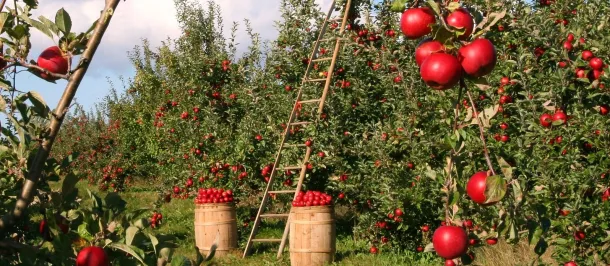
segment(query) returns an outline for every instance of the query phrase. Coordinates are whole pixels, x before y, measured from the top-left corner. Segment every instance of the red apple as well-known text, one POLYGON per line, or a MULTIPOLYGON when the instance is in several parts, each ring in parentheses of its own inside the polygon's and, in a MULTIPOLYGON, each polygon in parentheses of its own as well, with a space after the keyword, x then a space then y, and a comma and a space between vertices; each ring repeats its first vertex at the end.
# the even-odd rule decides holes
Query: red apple
POLYGON ((76 260, 76 266, 110 266, 109 261, 107 255, 101 247, 94 246, 90 246, 82 249, 78 254, 76 260))
MULTIPOLYGON (((37 64, 42 68, 52 73, 63 74, 68 74, 68 57, 62 52, 58 46, 53 46, 44 50, 39 56, 37 60, 37 64)), ((40 75, 43 79, 50 80, 57 80, 58 78, 51 76, 41 72, 40 75)))
POLYGON ((467 193, 474 202, 481 204, 486 204, 486 193, 485 195, 486 187, 486 180, 488 175, 486 171, 482 171, 474 174, 468 181, 466 189, 467 193))
POLYGON ((462 72, 460 64, 456 57, 448 54, 440 53, 432 54, 422 63, 420 70, 420 75, 426 84, 436 90, 443 90, 448 89, 454 86, 459 82, 462 72))
POLYGON ((563 124, 567 121, 567 116, 563 111, 559 110, 558 110, 553 114, 552 119, 553 122, 557 121, 561 121, 562 125, 563 124))
POLYGON ((596 57, 589 59, 589 65, 592 69, 597 70, 601 70, 603 68, 604 64, 603 60, 597 57, 596 57))
POLYGON ((402 15, 400 23, 401 30, 406 37, 410 39, 416 39, 424 36, 432 32, 430 25, 435 23, 435 16, 433 11, 430 8, 424 7, 422 8, 415 8, 407 9, 402 15))
POLYGON ((434 248, 436 252, 439 256, 448 260, 454 259, 459 257, 467 251, 468 245, 468 241, 466 232, 460 227, 454 226, 440 226, 434 233, 432 241, 434 248))
POLYGON ((497 244, 498 240, 497 238, 488 238, 487 240, 486 238, 486 243, 489 245, 493 245, 497 244))
POLYGON ((592 58, 593 58, 594 54, 590 51, 588 50, 586 50, 582 52, 581 57, 583 60, 588 61, 592 58))
POLYGON ((452 260, 445 260, 445 266, 454 266, 456 265, 454 261, 452 260))
POLYGON ((448 15, 446 19, 446 24, 453 27, 460 29, 465 29, 464 34, 459 37, 460 40, 464 40, 468 39, 471 35, 473 31, 474 27, 474 21, 471 15, 467 10, 463 8, 459 8, 453 12, 448 15))
POLYGON ((495 67, 497 59, 496 49, 491 41, 482 38, 474 41, 467 45, 461 47, 458 52, 458 58, 466 74, 475 77, 481 77, 491 73, 495 67))
POLYGON ((607 115, 610 109, 610 107, 608 105, 604 104, 600 106, 600 111, 599 111, 601 115, 607 115))
POLYGON ((417 64, 420 68, 423 63, 431 54, 439 52, 444 52, 445 48, 445 47, 441 42, 432 40, 433 39, 426 39, 419 43, 419 44, 415 51, 415 58, 417 64))
POLYGON ((571 42, 567 41, 566 40, 563 44, 563 48, 568 51, 571 51, 573 48, 573 46, 571 42))
POLYGON ((567 262, 563 265, 566 266, 577 266, 577 264, 573 261, 568 261, 570 262, 567 262))

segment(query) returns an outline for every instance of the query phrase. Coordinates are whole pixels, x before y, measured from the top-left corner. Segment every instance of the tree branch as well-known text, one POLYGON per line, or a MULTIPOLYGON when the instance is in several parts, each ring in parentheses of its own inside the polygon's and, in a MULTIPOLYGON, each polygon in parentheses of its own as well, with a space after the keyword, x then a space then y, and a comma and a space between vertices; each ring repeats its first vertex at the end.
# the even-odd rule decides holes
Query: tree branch
MULTIPOLYGON (((17 220, 22 218, 36 190, 36 186, 46 161, 51 151, 52 146, 63 122, 64 115, 52 118, 49 129, 50 131, 49 135, 39 147, 31 165, 20 195, 17 200, 14 210, 10 214, 4 215, 0 221, 0 232, 3 231, 17 220)), ((79 67, 70 78, 65 90, 56 108, 56 113, 61 114, 65 113, 69 107, 83 78, 108 26, 116 8, 120 0, 106 0, 104 9, 101 14, 92 36, 87 43, 87 47, 83 53, 80 60, 79 67)))
POLYGON ((485 136, 482 121, 478 113, 474 102, 470 92, 467 90, 465 82, 463 78, 460 81, 460 87, 464 87, 466 90, 467 95, 472 106, 474 114, 476 115, 476 120, 477 118, 480 134, 480 138, 483 144, 483 149, 486 161, 490 171, 491 171, 493 175, 496 175, 489 155, 489 151, 486 144, 485 136))

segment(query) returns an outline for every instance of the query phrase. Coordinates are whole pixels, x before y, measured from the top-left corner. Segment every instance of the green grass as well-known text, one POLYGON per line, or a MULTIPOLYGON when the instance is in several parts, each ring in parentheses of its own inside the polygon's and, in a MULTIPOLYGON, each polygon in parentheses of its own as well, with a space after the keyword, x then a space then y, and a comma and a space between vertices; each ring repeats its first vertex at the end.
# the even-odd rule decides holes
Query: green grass
MULTIPOLYGON (((442 265, 443 261, 431 253, 424 253, 406 252, 400 253, 384 250, 384 246, 380 246, 380 254, 376 255, 369 254, 369 244, 363 241, 356 241, 351 238, 351 232, 343 232, 338 229, 337 249, 336 258, 333 265, 360 265, 364 266, 377 265, 442 265)), ((174 256, 181 255, 194 259, 195 255, 193 248, 194 244, 193 213, 194 205, 191 200, 172 199, 170 203, 163 205, 160 210, 164 217, 164 222, 155 232, 175 236, 177 247, 174 252, 174 256)), ((513 246, 501 242, 496 246, 477 249, 476 254, 475 265, 503 266, 508 265, 532 265, 535 256, 529 247, 525 244, 513 246)), ((281 259, 276 259, 277 244, 255 244, 252 254, 245 259, 241 258, 241 249, 223 258, 214 258, 210 265, 290 265, 290 252, 285 252, 281 259)), ((122 198, 127 202, 127 210, 133 210, 151 206, 158 195, 154 192, 139 189, 121 193, 122 198)), ((263 227, 259 232, 260 237, 273 237, 280 238, 283 231, 283 226, 280 222, 269 227, 263 227)), ((80 192, 84 200, 83 204, 89 204, 85 189, 97 190, 81 181, 80 192)), ((552 264, 550 258, 544 258, 545 264, 552 264)), ((249 234, 249 230, 243 230, 243 234, 249 234)), ((101 197, 105 193, 98 192, 101 197)))

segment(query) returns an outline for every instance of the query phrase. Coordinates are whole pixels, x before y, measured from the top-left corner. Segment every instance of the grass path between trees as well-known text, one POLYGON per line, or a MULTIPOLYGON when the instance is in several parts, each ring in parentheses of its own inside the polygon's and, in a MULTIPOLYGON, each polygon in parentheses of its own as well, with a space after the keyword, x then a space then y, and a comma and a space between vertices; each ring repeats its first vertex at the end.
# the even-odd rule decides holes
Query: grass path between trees
MULTIPOLYGON (((364 266, 377 265, 440 265, 444 263, 433 253, 417 253, 408 251, 401 253, 385 251, 383 246, 379 246, 380 254, 374 255, 369 253, 369 244, 364 241, 355 241, 350 237, 351 232, 338 232, 336 260, 333 265, 360 265, 364 266)), ((185 200, 173 199, 170 203, 163 205, 160 210, 163 215, 164 222, 156 231, 157 233, 174 235, 177 239, 174 255, 182 255, 195 259, 194 244, 193 213, 194 205, 192 200, 185 200)), ((497 266, 516 265, 537 265, 531 262, 537 257, 525 243, 514 246, 500 242, 494 246, 479 248, 475 251, 476 257, 473 265, 497 266)), ((290 265, 290 255, 287 250, 281 259, 276 259, 277 244, 263 245, 258 243, 253 250, 253 254, 244 259, 241 258, 241 250, 237 250, 234 254, 224 258, 215 258, 207 265, 275 265, 279 266, 290 265)), ((127 209, 136 209, 150 206, 156 199, 156 192, 139 190, 134 190, 121 193, 122 198, 127 202, 127 209)), ((263 228, 258 234, 262 237, 281 237, 283 226, 271 229, 263 228)), ((87 186, 84 181, 80 183, 80 194, 87 205, 86 189, 96 190, 95 188, 87 186)), ((553 265, 552 261, 545 257, 540 265, 553 265)))

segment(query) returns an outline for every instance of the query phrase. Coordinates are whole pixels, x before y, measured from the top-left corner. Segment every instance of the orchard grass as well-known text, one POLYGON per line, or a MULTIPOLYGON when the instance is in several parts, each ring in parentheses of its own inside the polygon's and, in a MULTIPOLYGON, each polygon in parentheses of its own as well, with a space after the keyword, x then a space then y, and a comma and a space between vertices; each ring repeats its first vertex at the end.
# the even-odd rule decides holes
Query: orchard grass
MULTIPOLYGON (((378 246, 380 254, 374 255, 369 253, 370 244, 365 241, 354 240, 351 236, 351 230, 339 226, 337 231, 338 235, 336 259, 334 265, 441 265, 442 261, 433 253, 418 253, 409 251, 399 252, 386 252, 384 246, 378 246)), ((158 228, 155 233, 175 236, 176 247, 173 256, 182 255, 195 260, 194 248, 193 217, 194 204, 191 199, 172 199, 171 203, 163 204, 159 210, 163 215, 163 224, 158 228)), ((525 242, 513 246, 500 240, 497 245, 478 248, 474 265, 498 266, 513 265, 533 265, 532 261, 536 261, 536 256, 525 242)), ((241 249, 226 257, 213 259, 209 265, 290 265, 290 255, 287 250, 281 259, 276 259, 277 244, 256 244, 251 255, 242 260, 241 249)), ((141 183, 120 194, 127 203, 127 210, 133 210, 149 206, 155 201, 157 196, 156 192, 148 190, 141 183)), ((258 236, 262 238, 280 238, 283 231, 283 224, 278 224, 261 228, 258 236)), ((100 191, 96 188, 81 181, 78 185, 83 204, 91 204, 86 191, 88 189, 104 196, 106 193, 100 191)), ((547 265, 553 264, 548 251, 540 260, 538 264, 547 265)), ((338 212, 339 218, 342 213, 338 212)))

